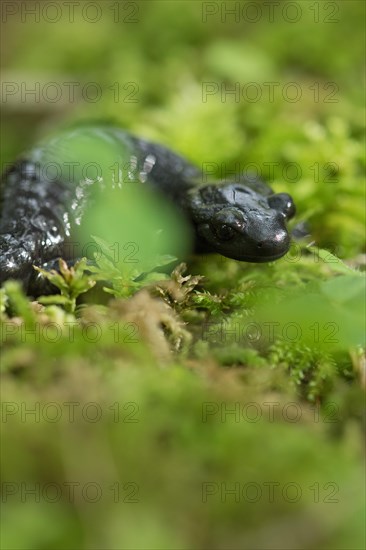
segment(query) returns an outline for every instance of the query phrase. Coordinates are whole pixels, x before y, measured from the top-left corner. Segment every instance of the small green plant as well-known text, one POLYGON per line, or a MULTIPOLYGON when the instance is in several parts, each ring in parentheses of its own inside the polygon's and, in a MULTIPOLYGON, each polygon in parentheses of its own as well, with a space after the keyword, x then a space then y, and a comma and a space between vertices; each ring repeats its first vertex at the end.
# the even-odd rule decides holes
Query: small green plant
POLYGON ((59 272, 52 270, 48 271, 44 269, 35 266, 35 268, 42 276, 59 289, 60 294, 55 294, 48 296, 42 296, 37 299, 41 304, 54 304, 61 305, 69 312, 75 313, 77 297, 91 289, 95 284, 95 280, 86 273, 87 267, 87 260, 83 258, 70 268, 65 261, 61 259, 59 261, 59 272))
POLYGON ((143 287, 149 284, 169 278, 167 274, 155 271, 154 270, 170 264, 176 260, 175 256, 165 255, 158 255, 147 261, 146 260, 142 266, 141 262, 116 264, 111 257, 108 243, 99 237, 93 236, 93 238, 98 245, 100 251, 95 254, 95 261, 94 265, 89 265, 88 269, 92 275, 95 281, 101 281, 106 282, 111 286, 104 286, 103 290, 107 293, 120 298, 127 298, 131 296, 143 287))

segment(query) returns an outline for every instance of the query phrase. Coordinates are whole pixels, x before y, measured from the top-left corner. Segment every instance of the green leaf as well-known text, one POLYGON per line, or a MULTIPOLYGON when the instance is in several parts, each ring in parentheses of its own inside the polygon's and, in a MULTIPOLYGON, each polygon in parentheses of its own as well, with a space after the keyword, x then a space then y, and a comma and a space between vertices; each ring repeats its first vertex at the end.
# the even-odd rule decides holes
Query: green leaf
POLYGON ((333 254, 327 250, 313 247, 309 249, 318 257, 331 267, 332 271, 345 274, 356 273, 353 269, 347 266, 343 261, 333 254))
POLYGON ((87 243, 92 237, 100 248, 101 254, 95 259, 101 268, 107 270, 111 268, 110 261, 124 277, 134 278, 161 265, 165 265, 177 257, 185 255, 190 247, 191 231, 185 220, 173 206, 157 194, 138 183, 134 186, 126 187, 122 189, 109 189, 101 192, 96 202, 84 218, 82 240, 87 243))

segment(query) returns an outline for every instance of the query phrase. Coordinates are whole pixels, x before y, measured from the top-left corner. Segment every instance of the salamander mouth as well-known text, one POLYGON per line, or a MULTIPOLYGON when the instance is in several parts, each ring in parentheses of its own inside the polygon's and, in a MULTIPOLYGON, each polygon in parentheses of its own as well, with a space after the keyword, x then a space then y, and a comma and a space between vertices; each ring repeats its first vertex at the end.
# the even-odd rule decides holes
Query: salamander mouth
POLYGON ((235 257, 232 255, 229 257, 238 261, 242 261, 252 263, 264 263, 274 261, 284 256, 288 251, 288 249, 287 249, 278 253, 270 255, 262 256, 264 255, 243 255, 235 257))
POLYGON ((243 260, 247 262, 258 263, 264 263, 274 261, 284 256, 287 252, 287 250, 283 252, 282 253, 270 256, 264 257, 247 257, 243 260))

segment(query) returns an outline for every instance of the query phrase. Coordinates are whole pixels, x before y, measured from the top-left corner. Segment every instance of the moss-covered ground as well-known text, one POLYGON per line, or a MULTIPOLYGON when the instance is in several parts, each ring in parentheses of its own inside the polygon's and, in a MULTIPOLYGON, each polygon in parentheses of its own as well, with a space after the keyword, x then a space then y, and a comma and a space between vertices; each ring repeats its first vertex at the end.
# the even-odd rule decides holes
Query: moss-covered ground
POLYGON ((288 255, 270 264, 241 263, 215 255, 189 256, 162 270, 149 259, 154 275, 146 276, 146 264, 112 261, 99 234, 99 267, 85 274, 82 264, 48 275, 61 292, 36 300, 25 296, 18 282, 8 281, 2 289, 1 421, 2 463, 2 548, 7 549, 285 549, 364 549, 364 392, 365 388, 364 327, 364 254, 365 250, 364 187, 364 91, 360 75, 364 59, 365 5, 360 1, 309 2, 187 2, 76 2, 73 21, 66 3, 58 3, 60 13, 48 2, 4 3, 3 33, 4 107, 1 130, 3 166, 51 130, 90 120, 109 121, 170 147, 222 179, 235 172, 257 172, 277 190, 291 193, 298 207, 295 223, 307 222, 310 234, 294 243, 288 255), (39 10, 39 20, 25 11, 25 4, 39 10), (21 86, 34 87, 36 96, 24 94, 21 86), (70 82, 76 83, 70 97, 70 82))

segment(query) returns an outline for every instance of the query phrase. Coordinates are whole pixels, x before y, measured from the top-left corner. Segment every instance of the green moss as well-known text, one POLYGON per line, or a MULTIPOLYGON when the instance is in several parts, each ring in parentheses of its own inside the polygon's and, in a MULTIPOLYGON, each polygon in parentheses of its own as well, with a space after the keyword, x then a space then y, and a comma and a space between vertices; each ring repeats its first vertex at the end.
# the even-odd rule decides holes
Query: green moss
POLYGON ((46 275, 60 291, 35 302, 25 296, 17 283, 8 281, 1 291, 2 452, 4 519, 2 546, 9 549, 134 548, 281 548, 332 549, 363 548, 362 436, 365 375, 364 366, 364 205, 363 94, 358 75, 361 69, 364 3, 351 0, 325 3, 298 2, 302 16, 295 24, 284 19, 281 5, 275 8, 275 23, 269 22, 269 3, 260 4, 263 16, 254 24, 242 15, 251 3, 237 3, 242 9, 238 22, 233 15, 221 16, 226 3, 168 2, 120 3, 120 21, 114 21, 116 4, 102 3, 102 20, 94 25, 82 19, 77 9, 74 23, 20 22, 10 18, 5 28, 12 46, 4 57, 5 78, 61 82, 97 82, 103 92, 98 100, 47 102, 4 102, 2 162, 8 162, 51 130, 90 120, 109 120, 165 144, 222 178, 236 172, 257 171, 279 191, 291 192, 298 207, 295 222, 307 220, 312 235, 294 244, 287 257, 270 264, 245 264, 214 255, 192 257, 169 274, 170 257, 151 254, 148 264, 131 271, 112 260, 104 235, 94 232, 101 252, 96 266, 85 275, 82 264, 46 275), (301 91, 300 101, 285 100, 284 91, 289 82, 295 82, 301 91), (254 82, 262 95, 258 102, 245 95, 247 82, 254 82), (203 11, 209 4, 219 11, 204 20, 203 11), (273 101, 266 96, 269 82, 275 83, 273 101), (76 483, 74 496, 70 498, 70 484, 76 483), (131 15, 137 22, 122 20, 131 15))

